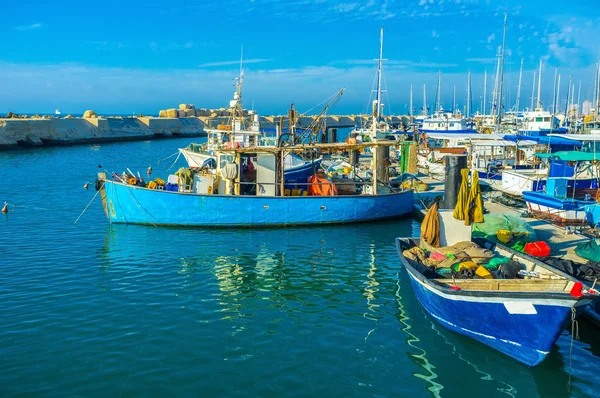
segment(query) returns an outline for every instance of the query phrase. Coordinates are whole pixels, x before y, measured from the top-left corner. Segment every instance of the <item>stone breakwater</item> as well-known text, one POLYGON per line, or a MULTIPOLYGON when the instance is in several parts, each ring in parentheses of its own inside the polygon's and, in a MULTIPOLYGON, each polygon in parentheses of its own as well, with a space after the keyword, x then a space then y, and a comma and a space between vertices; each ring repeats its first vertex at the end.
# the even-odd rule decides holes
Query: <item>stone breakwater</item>
MULTIPOLYGON (((174 137, 199 137, 207 135, 205 129, 216 129, 218 125, 230 123, 227 111, 209 111, 210 116, 199 116, 171 118, 167 117, 98 117, 94 113, 93 117, 73 118, 0 118, 0 150, 13 149, 24 147, 67 145, 96 143, 174 137)), ((371 117, 362 115, 336 116, 331 115, 324 118, 325 129, 349 128, 370 123, 371 117)), ((274 131, 278 128, 284 130, 289 129, 289 121, 287 116, 260 116, 259 121, 261 128, 274 131)), ((383 118, 394 127, 405 131, 409 126, 409 117, 388 116, 383 118)), ((302 116, 297 118, 297 128, 308 128, 315 120, 315 116, 302 116)), ((247 123, 251 119, 246 116, 247 123)))
POLYGON ((113 117, 95 117, 93 118, 61 118, 39 119, 20 119, 16 118, 0 119, 0 150, 13 149, 24 147, 83 144, 135 140, 147 140, 166 137, 196 137, 205 135, 204 121, 199 118, 170 118, 136 117, 127 118, 113 117))

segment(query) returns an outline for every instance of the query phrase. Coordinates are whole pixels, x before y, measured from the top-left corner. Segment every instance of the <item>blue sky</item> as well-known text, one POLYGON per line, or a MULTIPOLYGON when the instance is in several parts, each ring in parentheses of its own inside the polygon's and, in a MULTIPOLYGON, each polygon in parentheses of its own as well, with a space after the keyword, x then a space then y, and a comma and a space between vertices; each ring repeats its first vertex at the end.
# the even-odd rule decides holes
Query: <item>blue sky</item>
MULTIPOLYGON (((387 88, 386 113, 402 114, 408 111, 409 86, 413 83, 415 108, 421 107, 423 84, 427 84, 428 103, 434 102, 438 70, 442 72, 442 100, 447 109, 452 105, 452 85, 457 86, 457 101, 461 107, 466 98, 467 69, 472 71, 474 109, 479 109, 483 88, 483 73, 493 74, 497 47, 501 44, 503 13, 508 13, 505 102, 512 106, 515 101, 520 59, 525 58, 521 102, 529 106, 533 71, 537 70, 540 57, 544 60, 542 101, 549 106, 555 67, 561 74, 561 92, 566 100, 568 76, 572 75, 577 88, 582 81, 581 100, 587 99, 600 49, 600 12, 596 0, 574 0, 568 3, 551 1, 399 0, 295 0, 154 1, 108 1, 100 3, 65 1, 35 1, 5 2, 2 7, 3 19, 0 29, 3 45, 0 54, 0 114, 9 111, 25 113, 52 112, 56 107, 71 114, 93 109, 103 114, 140 112, 150 114, 183 103, 194 103, 198 107, 217 108, 227 106, 233 92, 232 79, 237 75, 240 46, 244 46, 245 70, 244 100, 247 107, 254 106, 262 114, 284 114, 292 102, 304 112, 345 86, 346 90, 336 113, 365 113, 375 75, 380 25, 385 25, 384 52, 384 75, 387 88)), ((488 79, 488 98, 492 81, 488 79)))

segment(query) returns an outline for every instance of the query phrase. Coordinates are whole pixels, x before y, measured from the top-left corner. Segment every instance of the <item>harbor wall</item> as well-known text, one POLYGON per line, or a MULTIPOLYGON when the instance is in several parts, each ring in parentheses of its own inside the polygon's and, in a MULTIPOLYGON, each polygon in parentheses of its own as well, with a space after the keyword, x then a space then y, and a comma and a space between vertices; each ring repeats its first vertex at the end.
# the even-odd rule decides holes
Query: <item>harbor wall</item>
MULTIPOLYGON (((13 149, 24 147, 82 144, 134 140, 147 140, 156 138, 179 137, 196 137, 206 135, 205 128, 215 128, 220 124, 229 124, 228 115, 218 116, 213 112, 208 116, 201 116, 178 118, 158 117, 100 117, 78 118, 0 118, 0 150, 13 149)), ((349 128, 370 123, 371 117, 362 115, 350 115, 346 116, 326 116, 326 124, 327 128, 349 128)), ((262 128, 269 128, 273 129, 279 126, 285 129, 289 128, 287 116, 262 116, 259 121, 262 128)), ((408 118, 404 117, 389 116, 384 118, 388 123, 398 126, 408 125, 408 118)), ((298 118, 297 127, 306 128, 315 120, 315 116, 303 116, 298 118)))
POLYGON ((0 150, 13 149, 24 147, 82 144, 134 140, 147 140, 155 138, 179 136, 197 137, 205 135, 204 122, 198 118, 163 118, 141 117, 126 118, 114 117, 95 117, 93 118, 60 118, 20 119, 16 118, 0 119, 0 150))

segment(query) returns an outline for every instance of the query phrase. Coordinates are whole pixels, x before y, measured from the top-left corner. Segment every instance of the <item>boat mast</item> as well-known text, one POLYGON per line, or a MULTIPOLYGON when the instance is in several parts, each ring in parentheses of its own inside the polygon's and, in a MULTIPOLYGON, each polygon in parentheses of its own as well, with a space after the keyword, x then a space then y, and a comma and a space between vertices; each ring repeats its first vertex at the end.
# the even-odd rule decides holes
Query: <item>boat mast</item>
POLYGON ((600 77, 600 65, 597 61, 596 64, 596 73, 594 73, 594 96, 592 99, 592 108, 596 109, 596 114, 598 114, 598 77, 600 77))
POLYGON ((520 106, 521 86, 522 82, 523 62, 524 60, 522 57, 521 62, 519 76, 518 86, 517 95, 516 106, 516 110, 518 113, 520 106))
POLYGON ((409 108, 409 116, 412 122, 413 112, 413 96, 412 83, 410 86, 410 91, 409 108))
POLYGON ((426 84, 424 84, 423 87, 423 114, 426 118, 428 115, 426 101, 426 84))
POLYGON ((240 71, 239 78, 234 79, 234 86, 236 87, 236 91, 234 93, 234 97, 232 101, 230 101, 231 115, 231 131, 230 138, 233 142, 234 138, 234 134, 236 130, 236 124, 238 113, 242 107, 242 97, 243 77, 244 73, 243 68, 243 44, 241 48, 240 61, 240 71))
POLYGON ((598 114, 598 107, 600 104, 600 64, 598 61, 596 64, 596 85, 595 89, 596 95, 595 99, 596 105, 594 109, 596 109, 596 114, 598 114))
POLYGON ((492 95, 492 105, 490 114, 493 116, 494 124, 496 123, 496 118, 498 103, 499 78, 500 72, 500 65, 501 59, 500 54, 501 48, 500 45, 497 49, 496 59, 497 57, 496 67, 494 77, 494 85, 492 95))
POLYGON ((438 79, 436 97, 436 107, 435 112, 441 110, 441 71, 439 71, 438 74, 438 79))
POLYGON ((567 97, 566 106, 564 114, 564 118, 565 122, 567 121, 568 111, 570 99, 571 85, 571 80, 572 78, 570 74, 569 79, 569 81, 567 93, 567 97))
POLYGON ((452 113, 455 114, 456 108, 456 84, 454 84, 453 89, 453 98, 452 113))
POLYGON ((533 80, 532 87, 531 100, 530 111, 533 112, 534 110, 535 92, 536 73, 536 71, 534 71, 533 74, 533 80))
POLYGON ((471 77, 470 68, 468 71, 467 91, 467 106, 466 117, 469 118, 471 114, 471 77))
POLYGON ((482 111, 483 115, 486 115, 486 111, 487 89, 487 70, 484 70, 484 84, 483 103, 483 107, 482 111))
POLYGON ((498 125, 500 125, 502 120, 501 115, 502 104, 503 90, 503 77, 504 73, 505 53, 506 38, 507 22, 507 14, 506 12, 504 17, 503 36, 502 48, 501 59, 501 71, 500 76, 499 95, 498 118, 498 125))
POLYGON ((560 90, 561 80, 561 76, 560 74, 558 75, 557 90, 556 107, 554 113, 556 115, 558 113, 560 104, 560 90))
POLYGON ((555 68, 555 73, 554 77, 553 90, 552 109, 552 112, 553 116, 555 114, 556 102, 556 91, 557 77, 558 73, 557 72, 557 68, 555 68))
POLYGON ((375 131, 377 127, 377 122, 379 121, 381 108, 381 92, 382 70, 382 65, 383 57, 382 59, 383 44, 383 40, 384 28, 385 27, 381 26, 380 31, 380 48, 378 64, 377 87, 377 91, 376 106, 374 107, 373 118, 373 131, 375 131))
POLYGON ((580 81, 578 90, 577 103, 577 107, 576 116, 578 119, 580 111, 581 107, 580 109, 581 88, 582 84, 581 79, 580 81))
POLYGON ((542 71, 542 59, 540 59, 539 70, 538 82, 537 101, 537 106, 536 110, 542 110, 541 95, 541 91, 542 71))

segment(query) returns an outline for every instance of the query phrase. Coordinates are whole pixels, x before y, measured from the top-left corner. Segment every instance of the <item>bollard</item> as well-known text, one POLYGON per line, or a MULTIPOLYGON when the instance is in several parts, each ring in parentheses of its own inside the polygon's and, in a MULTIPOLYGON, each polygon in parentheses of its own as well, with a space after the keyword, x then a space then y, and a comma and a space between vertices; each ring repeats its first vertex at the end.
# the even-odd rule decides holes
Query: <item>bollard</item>
POLYGON ((461 170, 467 167, 467 155, 458 155, 448 154, 445 158, 445 180, 443 209, 454 209, 456 205, 458 197, 458 194, 462 178, 461 177, 461 170))
POLYGON ((388 173, 388 169, 390 165, 389 156, 389 146, 380 146, 373 148, 376 152, 377 160, 377 179, 382 182, 387 183, 389 179, 388 173))

